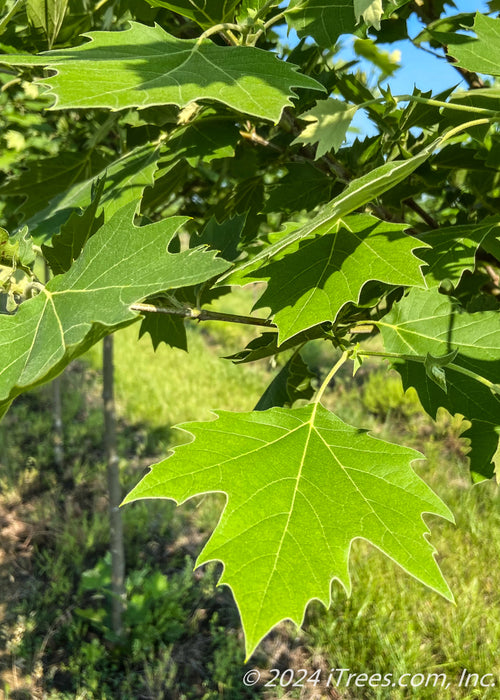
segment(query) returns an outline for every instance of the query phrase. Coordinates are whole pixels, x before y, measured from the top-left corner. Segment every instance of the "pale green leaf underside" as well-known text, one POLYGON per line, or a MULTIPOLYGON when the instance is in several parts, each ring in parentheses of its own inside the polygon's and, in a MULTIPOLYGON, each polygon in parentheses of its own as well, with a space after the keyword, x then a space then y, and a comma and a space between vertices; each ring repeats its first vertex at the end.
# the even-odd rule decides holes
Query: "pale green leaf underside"
POLYGON ((137 318, 137 313, 130 309, 130 305, 158 292, 202 282, 225 270, 229 263, 214 257, 216 252, 195 249, 176 254, 167 253, 168 244, 186 218, 174 217, 143 227, 133 226, 133 217, 137 204, 133 202, 120 209, 88 242, 80 257, 65 274, 54 277, 39 295, 21 304, 19 311, 14 316, 0 316, 0 414, 4 411, 15 396, 33 386, 47 381, 58 374, 70 360, 84 352, 89 346, 105 335, 137 318))
POLYGON ((56 69, 58 74, 42 79, 56 98, 55 109, 97 107, 118 110, 131 107, 143 108, 155 105, 173 104, 182 107, 194 101, 210 100, 222 103, 241 112, 277 122, 284 107, 290 104, 294 93, 292 87, 325 90, 314 80, 297 72, 295 67, 278 59, 274 54, 252 47, 220 47, 207 40, 199 44, 194 40, 182 40, 169 35, 159 26, 149 27, 136 22, 130 22, 130 29, 118 32, 95 32, 84 35, 92 40, 77 47, 42 53, 38 56, 2 55, 0 61, 10 65, 40 65, 56 69))
POLYGON ((379 440, 347 424, 317 403, 296 409, 273 408, 267 411, 239 414, 222 411, 214 422, 186 424, 183 428, 194 435, 194 441, 176 449, 174 455, 156 465, 124 500, 129 502, 139 498, 165 497, 181 503, 195 495, 210 492, 221 492, 227 494, 227 503, 217 527, 198 559, 197 566, 212 560, 221 560, 225 567, 221 581, 231 587, 240 611, 249 656, 267 631, 287 617, 300 624, 309 601, 314 597, 329 605, 331 580, 336 577, 350 591, 348 563, 351 542, 358 537, 370 541, 416 578, 448 598, 453 598, 433 557, 433 549, 424 535, 428 531, 422 518, 424 511, 452 520, 451 512, 410 467, 411 461, 422 456, 416 451, 379 440))
POLYGON ((256 306, 270 308, 279 331, 279 344, 301 331, 325 321, 334 322, 341 308, 348 302, 357 302, 363 286, 370 280, 377 280, 391 285, 426 286, 420 268, 422 261, 413 256, 413 250, 427 245, 405 233, 406 225, 383 222, 372 216, 360 214, 348 217, 321 231, 321 235, 307 239, 287 249, 285 255, 249 275, 248 282, 256 278, 269 281, 267 287, 256 306))
POLYGON ((329 99, 318 102, 314 108, 302 114, 300 118, 310 122, 292 143, 317 144, 316 158, 320 158, 331 150, 337 151, 343 143, 350 124, 358 108, 356 105, 350 105, 343 101, 336 99, 329 99))
POLYGON ((499 441, 500 413, 500 397, 492 391, 491 385, 500 382, 500 317, 497 311, 478 312, 471 314, 457 308, 452 299, 439 293, 436 287, 429 290, 414 289, 404 298, 377 324, 380 328, 386 349, 391 352, 409 356, 425 357, 428 353, 437 358, 445 356, 455 350, 459 351, 451 363, 443 368, 447 387, 447 393, 427 378, 424 365, 416 361, 410 361, 403 365, 396 362, 395 366, 402 375, 405 387, 414 385, 425 409, 435 418, 438 407, 442 406, 452 414, 459 413, 472 422, 472 427, 463 434, 471 440, 471 451, 469 455, 473 477, 477 480, 491 477, 493 473, 492 461, 499 441), (463 368, 474 376, 466 375, 459 371, 463 368))
POLYGON ((478 12, 475 17, 473 28, 478 39, 459 34, 449 35, 448 48, 449 54, 458 60, 458 65, 472 71, 492 75, 500 75, 500 20, 488 17, 478 12))

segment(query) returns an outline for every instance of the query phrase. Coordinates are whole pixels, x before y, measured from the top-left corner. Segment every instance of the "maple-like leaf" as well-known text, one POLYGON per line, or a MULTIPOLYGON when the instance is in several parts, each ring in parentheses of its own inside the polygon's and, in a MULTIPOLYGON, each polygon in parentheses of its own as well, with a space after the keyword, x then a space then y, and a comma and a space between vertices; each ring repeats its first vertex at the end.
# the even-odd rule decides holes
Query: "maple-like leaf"
POLYGON ((141 498, 162 497, 181 503, 194 496, 209 492, 221 492, 227 496, 226 505, 216 529, 197 560, 197 566, 212 560, 222 560, 225 569, 220 580, 231 588, 240 611, 248 657, 263 637, 275 624, 287 618, 301 624, 309 600, 316 598, 329 606, 331 581, 335 577, 350 593, 349 553, 352 542, 357 538, 368 540, 418 580, 450 599, 452 595, 433 557, 433 549, 425 537, 428 531, 422 513, 433 513, 453 521, 450 510, 413 471, 409 464, 422 456, 417 451, 377 439, 345 423, 318 403, 295 409, 274 408, 250 413, 220 412, 214 422, 185 424, 183 428, 194 436, 194 441, 177 448, 172 456, 156 465, 125 499, 125 503, 141 498))
POLYGON ((12 65, 41 65, 57 70, 56 74, 42 79, 56 98, 54 108, 106 108, 118 110, 130 107, 144 108, 149 106, 172 104, 182 107, 196 101, 209 100, 221 103, 241 112, 277 122, 284 107, 290 104, 295 94, 291 87, 325 90, 317 81, 298 72, 295 66, 280 60, 274 54, 252 47, 220 47, 208 40, 179 39, 167 33, 158 25, 151 27, 130 21, 130 28, 124 31, 96 32, 83 35, 91 40, 77 47, 45 52, 37 56, 23 55, 0 55, 0 62, 12 65))
POLYGON ((302 114, 300 118, 310 122, 296 139, 291 143, 313 144, 317 143, 316 159, 321 157, 331 150, 337 151, 345 139, 348 128, 358 108, 356 105, 352 105, 340 100, 331 98, 318 102, 315 107, 302 114))
POLYGON ((306 329, 325 321, 334 322, 339 311, 348 302, 358 302, 362 288, 371 279, 394 285, 426 286, 420 268, 422 261, 413 256, 413 250, 427 245, 405 233, 406 225, 381 221, 372 216, 360 214, 347 217, 331 225, 325 224, 317 236, 306 239, 289 247, 268 264, 249 274, 247 281, 264 280, 268 282, 267 287, 255 306, 270 308, 279 331, 279 344, 306 329))
POLYGON ((194 284, 211 278, 227 268, 227 262, 215 257, 215 252, 197 248, 174 254, 167 252, 167 247, 180 226, 186 221, 186 217, 173 217, 142 227, 133 226, 133 218, 137 203, 132 202, 121 209, 96 233, 91 237, 83 251, 71 268, 64 274, 54 277, 38 295, 22 303, 17 313, 12 316, 0 316, 0 415, 6 410, 15 396, 33 386, 46 382, 61 372, 68 363, 105 335, 137 319, 139 314, 129 308, 132 304, 158 292, 194 284))
POLYGON ((462 415, 473 424, 463 435, 471 440, 470 458, 472 475, 475 480, 490 478, 494 471, 493 459, 499 442, 500 413, 500 316, 497 311, 466 313, 449 297, 442 294, 435 288, 428 290, 414 289, 399 302, 395 304, 389 313, 378 323, 387 351, 408 357, 405 363, 395 362, 394 366, 402 376, 404 387, 414 386, 426 411, 434 418, 440 405, 451 413, 462 415), (456 357, 442 367, 446 390, 429 380, 424 363, 428 354, 436 358, 447 357, 452 351, 457 351, 456 357))
POLYGON ((498 57, 500 53, 500 19, 496 19, 477 12, 475 18, 473 29, 478 37, 476 38, 457 33, 448 33, 444 35, 448 48, 448 53, 458 61, 457 65, 472 71, 496 76, 500 75, 500 63, 498 57))

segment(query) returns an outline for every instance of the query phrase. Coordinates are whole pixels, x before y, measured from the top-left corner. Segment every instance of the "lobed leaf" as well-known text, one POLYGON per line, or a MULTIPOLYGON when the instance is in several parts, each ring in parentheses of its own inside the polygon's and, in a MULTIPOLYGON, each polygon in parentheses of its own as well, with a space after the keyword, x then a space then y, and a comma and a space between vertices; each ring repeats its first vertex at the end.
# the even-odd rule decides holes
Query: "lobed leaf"
POLYGON ((310 237, 289 247, 269 264, 248 275, 248 281, 255 278, 268 281, 267 287, 255 306, 270 308, 279 331, 279 343, 310 327, 326 321, 334 322, 339 312, 346 303, 359 301, 362 288, 372 279, 393 285, 426 286, 420 267, 423 263, 412 254, 414 250, 428 245, 404 233, 408 225, 383 222, 372 216, 360 214, 347 217, 331 225, 325 224, 314 238, 310 237))
POLYGON ((197 560, 197 566, 212 560, 222 560, 225 569, 220 581, 231 588, 240 611, 248 657, 272 627, 285 618, 301 624, 308 601, 315 598, 329 606, 331 579, 337 578, 349 594, 351 587, 348 564, 352 541, 359 538, 368 540, 418 580, 451 600, 452 595, 433 557, 433 549, 425 537, 428 532, 421 515, 426 511, 453 521, 449 509, 409 466, 412 461, 421 457, 419 452, 377 439, 347 424, 317 403, 295 409, 274 408, 250 413, 220 412, 214 422, 185 424, 182 428, 194 435, 194 441, 177 448, 171 457, 155 465, 123 502, 153 497, 170 498, 180 504, 193 496, 209 492, 221 492, 227 496, 226 505, 216 529, 197 560))
POLYGON ((106 108, 117 110, 133 107, 143 108, 154 105, 174 104, 181 108, 196 101, 209 100, 224 104, 240 112, 277 122, 284 107, 290 104, 295 94, 291 87, 324 90, 320 83, 298 72, 295 67, 278 59, 276 55, 253 47, 220 47, 207 40, 201 41, 175 38, 157 25, 151 27, 130 21, 130 29, 118 32, 95 32, 83 35, 91 40, 81 46, 46 52, 37 56, 23 55, 0 55, 0 62, 10 65, 40 65, 56 70, 56 74, 43 79, 56 99, 53 108, 106 108))
POLYGON ((70 360, 80 355, 102 337, 138 319, 138 314, 129 307, 148 296, 168 289, 186 286, 209 279, 227 268, 228 263, 215 257, 215 253, 198 248, 175 254, 166 252, 168 245, 179 228, 187 219, 183 217, 174 217, 143 227, 133 226, 133 218, 137 203, 133 201, 121 209, 90 239, 79 258, 65 274, 54 277, 38 295, 22 303, 15 316, 0 316, 0 415, 5 412, 14 397, 36 385, 46 382, 61 372, 70 360))

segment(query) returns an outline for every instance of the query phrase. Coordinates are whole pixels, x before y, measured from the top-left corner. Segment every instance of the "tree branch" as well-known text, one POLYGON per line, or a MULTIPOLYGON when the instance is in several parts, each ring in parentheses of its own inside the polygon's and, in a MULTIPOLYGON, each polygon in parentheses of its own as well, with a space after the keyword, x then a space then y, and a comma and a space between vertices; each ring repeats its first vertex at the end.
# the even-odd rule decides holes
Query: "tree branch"
POLYGON ((131 310, 143 313, 158 313, 181 316, 187 318, 199 321, 207 321, 211 320, 273 328, 277 327, 271 320, 254 317, 217 312, 201 309, 194 309, 187 307, 160 307, 150 304, 141 303, 130 306, 131 310))

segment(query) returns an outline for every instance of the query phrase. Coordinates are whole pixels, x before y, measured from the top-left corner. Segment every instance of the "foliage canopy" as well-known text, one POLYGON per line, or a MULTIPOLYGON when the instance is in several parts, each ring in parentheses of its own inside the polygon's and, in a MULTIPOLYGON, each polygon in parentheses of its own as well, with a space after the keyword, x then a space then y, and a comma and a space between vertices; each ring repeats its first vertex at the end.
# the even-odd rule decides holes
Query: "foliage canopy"
POLYGON ((349 591, 348 557, 352 540, 366 538, 420 581, 446 597, 453 597, 436 563, 423 513, 453 518, 447 507, 414 472, 410 464, 421 454, 367 435, 359 426, 348 426, 319 403, 331 379, 347 361, 357 370, 366 355, 384 357, 400 372, 405 387, 415 387, 426 411, 434 417, 439 407, 465 417, 472 480, 494 478, 500 426, 499 206, 500 94, 497 86, 500 27, 493 2, 489 14, 444 14, 444 3, 373 0, 321 3, 314 0, 132 1, 111 0, 89 8, 84 0, 7 0, 0 24, 1 123, 5 130, 0 233, 0 413, 4 413, 16 395, 59 374, 70 361, 107 334, 134 322, 153 342, 186 348, 185 319, 213 317, 252 324, 263 331, 231 359, 246 362, 277 358, 278 372, 252 413, 219 412, 216 420, 184 426, 193 439, 151 470, 124 501, 160 496, 180 501, 214 490, 228 497, 220 521, 197 563, 219 559, 240 611, 249 655, 272 626, 287 617, 300 624, 309 599, 318 598, 328 605, 333 577, 349 591), (379 45, 409 38, 407 20, 416 14, 422 25, 414 45, 431 49, 456 67, 458 87, 433 96, 423 81, 410 95, 396 95, 379 81, 397 71, 397 58, 379 45), (254 309, 269 309, 268 316, 233 317, 206 309, 213 300, 252 282, 260 294, 254 309), (332 371, 318 383, 300 354, 305 344, 320 338, 331 347, 332 371), (338 57, 340 34, 354 34, 359 61, 345 62, 338 57), (373 136, 352 137, 351 122, 361 109, 372 122, 373 136), (287 30, 296 30, 299 40, 291 49, 283 39, 287 30), (46 284, 40 272, 43 260, 54 276, 46 284))

